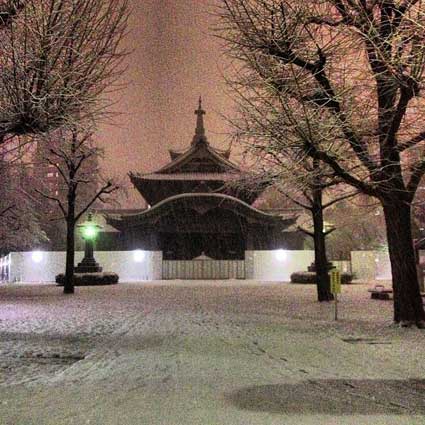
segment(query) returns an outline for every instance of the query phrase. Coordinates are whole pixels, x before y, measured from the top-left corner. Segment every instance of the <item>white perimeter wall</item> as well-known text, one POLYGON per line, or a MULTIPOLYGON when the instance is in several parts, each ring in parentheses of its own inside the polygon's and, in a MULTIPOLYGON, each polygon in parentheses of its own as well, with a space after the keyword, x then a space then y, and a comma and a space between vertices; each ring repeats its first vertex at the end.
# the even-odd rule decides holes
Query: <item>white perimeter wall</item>
MULTIPOLYGON (((304 251, 278 250, 276 251, 247 251, 246 256, 246 270, 247 278, 251 279, 279 281, 290 281, 290 276, 293 272, 300 271, 307 271, 308 266, 314 261, 314 251, 302 250, 304 251)), ((390 262, 388 252, 382 251, 353 251, 351 254, 351 272, 355 274, 355 279, 364 280, 390 280, 392 279, 390 262)), ((350 271, 348 262, 334 262, 334 265, 342 271, 350 271)))
MULTIPOLYGON (((137 255, 132 251, 125 251, 105 252, 99 251, 95 253, 96 261, 103 267, 103 271, 108 271, 118 273, 121 282, 161 279, 162 267, 162 252, 144 251, 141 256, 139 251, 137 255)), ((35 257, 33 252, 10 253, 10 274, 9 281, 14 282, 54 282, 56 275, 65 271, 65 252, 45 252, 37 253, 35 257)), ((84 252, 75 252, 75 266, 82 260, 84 252)))
POLYGON ((391 280, 392 278, 389 256, 388 252, 378 251, 351 251, 351 261, 352 271, 355 275, 355 279, 364 280, 391 280))
MULTIPOLYGON (((290 281, 290 275, 297 271, 306 271, 308 266, 314 261, 314 251, 301 250, 297 251, 287 250, 276 250, 272 251, 246 251, 246 278, 267 281, 290 281)), ((102 267, 104 271, 116 272, 119 276, 121 282, 148 280, 160 280, 162 276, 162 251, 144 251, 141 260, 140 255, 137 262, 134 251, 125 251, 107 252, 99 251, 94 254, 97 261, 102 267)), ((9 271, 9 282, 54 282, 56 275, 65 271, 65 252, 42 252, 38 262, 34 261, 33 252, 21 252, 8 255, 9 271)), ((379 251, 352 251, 351 256, 351 267, 356 279, 363 280, 373 280, 378 279, 391 280, 391 271, 388 253, 379 251)), ((76 266, 83 257, 83 252, 76 252, 76 266)))
POLYGON ((280 281, 289 282, 291 274, 298 271, 307 271, 307 267, 314 261, 314 251, 304 250, 274 250, 272 251, 246 251, 246 275, 247 279, 255 279, 267 281, 280 281))

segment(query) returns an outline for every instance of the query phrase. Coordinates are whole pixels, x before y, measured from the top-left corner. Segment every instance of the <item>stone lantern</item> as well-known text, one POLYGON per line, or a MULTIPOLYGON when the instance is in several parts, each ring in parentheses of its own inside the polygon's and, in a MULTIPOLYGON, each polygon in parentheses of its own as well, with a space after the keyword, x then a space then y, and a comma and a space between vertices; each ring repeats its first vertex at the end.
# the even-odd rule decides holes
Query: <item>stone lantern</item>
POLYGON ((96 223, 92 219, 92 215, 93 214, 89 213, 87 221, 76 226, 81 230, 82 236, 85 242, 85 252, 83 260, 81 261, 75 269, 75 273, 97 273, 102 272, 102 269, 96 261, 94 257, 94 243, 99 232, 102 227, 96 223))

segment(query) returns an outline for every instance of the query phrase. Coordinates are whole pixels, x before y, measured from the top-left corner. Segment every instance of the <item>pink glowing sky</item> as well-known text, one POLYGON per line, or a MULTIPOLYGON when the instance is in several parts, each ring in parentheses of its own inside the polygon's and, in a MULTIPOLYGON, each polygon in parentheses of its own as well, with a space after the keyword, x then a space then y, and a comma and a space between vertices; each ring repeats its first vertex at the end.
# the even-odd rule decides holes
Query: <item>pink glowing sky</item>
MULTIPOLYGON (((128 59, 128 70, 123 79, 127 87, 116 96, 114 110, 121 114, 114 118, 115 125, 101 124, 98 135, 99 144, 105 149, 104 169, 108 173, 123 177, 130 171, 146 172, 156 169, 169 160, 167 148, 182 148, 189 145, 196 125, 194 113, 199 95, 203 96, 203 105, 207 112, 205 120, 209 142, 216 146, 227 146, 229 139, 229 127, 224 116, 231 116, 232 109, 223 75, 226 71, 226 60, 220 48, 220 43, 212 34, 211 0, 133 0, 133 11, 126 46, 133 50, 128 59)), ((132 190, 126 206, 134 206, 138 198, 132 190)))

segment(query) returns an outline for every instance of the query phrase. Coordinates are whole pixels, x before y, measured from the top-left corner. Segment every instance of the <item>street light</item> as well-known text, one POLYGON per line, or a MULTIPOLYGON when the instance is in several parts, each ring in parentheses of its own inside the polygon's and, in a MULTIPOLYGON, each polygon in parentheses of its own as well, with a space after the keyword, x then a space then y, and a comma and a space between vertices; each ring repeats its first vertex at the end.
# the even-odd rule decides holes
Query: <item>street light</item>
POLYGON ((40 251, 33 251, 31 256, 34 263, 41 263, 41 262, 43 259, 43 253, 40 251))
POLYGON ((145 252, 142 250, 138 249, 134 251, 133 252, 133 258, 135 262, 139 263, 144 261, 145 257, 145 252))
POLYGON ((99 232, 99 230, 103 227, 92 221, 92 214, 89 212, 87 221, 77 226, 81 231, 82 236, 85 242, 85 252, 83 260, 81 261, 75 269, 75 273, 91 273, 102 272, 102 267, 95 261, 94 254, 94 242, 99 232))
POLYGON ((287 253, 282 249, 278 249, 275 254, 278 261, 285 261, 287 257, 287 253))

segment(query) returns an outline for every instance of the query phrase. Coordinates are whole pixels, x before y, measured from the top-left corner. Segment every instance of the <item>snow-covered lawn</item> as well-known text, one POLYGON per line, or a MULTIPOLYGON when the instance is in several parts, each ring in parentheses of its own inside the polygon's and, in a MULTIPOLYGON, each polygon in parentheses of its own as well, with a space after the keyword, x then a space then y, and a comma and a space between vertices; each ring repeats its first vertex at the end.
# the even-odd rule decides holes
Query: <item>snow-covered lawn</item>
POLYGON ((365 284, 345 285, 340 300, 340 321, 333 321, 333 305, 316 303, 314 286, 249 282, 179 282, 126 283, 107 287, 82 287, 72 296, 64 296, 55 285, 0 285, 0 425, 120 424, 124 425, 213 425, 260 425, 264 424, 301 425, 425 424, 425 333, 415 328, 403 329, 391 326, 392 301, 371 300, 365 284))

